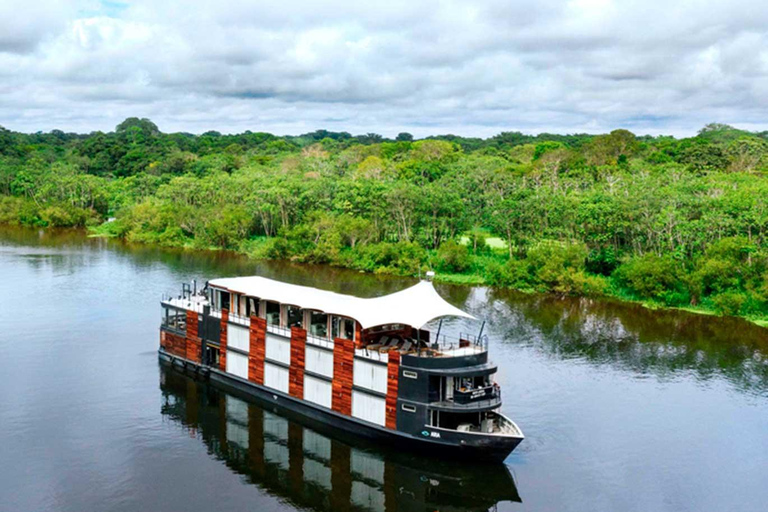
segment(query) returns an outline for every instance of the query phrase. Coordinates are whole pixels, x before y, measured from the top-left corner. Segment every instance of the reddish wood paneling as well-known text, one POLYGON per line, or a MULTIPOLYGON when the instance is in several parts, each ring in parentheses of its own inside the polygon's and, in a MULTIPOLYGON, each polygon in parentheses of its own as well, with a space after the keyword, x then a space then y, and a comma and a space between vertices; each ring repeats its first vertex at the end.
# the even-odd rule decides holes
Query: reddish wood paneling
POLYGON ((202 344, 199 335, 199 317, 197 312, 187 310, 186 315, 186 359, 199 363, 201 362, 201 358, 202 344))
POLYGON ((186 344, 187 342, 185 337, 168 332, 164 330, 161 330, 160 343, 164 350, 169 353, 176 356, 186 358, 186 344))
POLYGON ((228 317, 229 311, 226 309, 222 309, 221 325, 220 332, 220 370, 226 371, 227 343, 228 331, 227 327, 228 325, 228 317))
POLYGON ((265 340, 266 340, 266 320, 257 316, 251 316, 249 339, 250 343, 249 348, 249 364, 248 379, 263 386, 264 380, 265 340))
POLYGON ((332 387, 332 410, 345 415, 351 415, 351 408, 353 377, 354 347, 354 341, 340 338, 334 339, 334 367, 332 387))
POLYGON ((303 400, 304 382, 305 352, 306 338, 307 334, 306 330, 298 327, 291 327, 290 352, 289 383, 289 395, 303 400))
POLYGON ((400 359, 400 353, 395 351, 388 352, 386 405, 385 422, 386 428, 396 429, 398 388, 400 359))

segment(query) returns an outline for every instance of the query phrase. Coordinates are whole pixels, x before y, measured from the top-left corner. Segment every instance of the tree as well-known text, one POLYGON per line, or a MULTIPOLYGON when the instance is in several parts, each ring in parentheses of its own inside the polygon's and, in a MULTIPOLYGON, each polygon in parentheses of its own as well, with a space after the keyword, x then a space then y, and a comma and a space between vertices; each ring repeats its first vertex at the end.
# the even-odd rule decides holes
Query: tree
POLYGON ((606 135, 602 135, 595 137, 592 141, 588 143, 585 151, 588 163, 595 165, 615 165, 623 155, 625 160, 634 155, 639 150, 639 144, 634 134, 625 129, 619 129, 613 131, 606 135))
POLYGON ((414 139, 413 135, 407 132, 402 132, 397 135, 395 140, 398 141, 413 141, 414 139))
POLYGON ((147 136, 152 136, 160 134, 159 128, 151 120, 144 118, 129 117, 119 124, 118 124, 115 130, 118 133, 123 133, 128 131, 132 128, 137 128, 147 136))

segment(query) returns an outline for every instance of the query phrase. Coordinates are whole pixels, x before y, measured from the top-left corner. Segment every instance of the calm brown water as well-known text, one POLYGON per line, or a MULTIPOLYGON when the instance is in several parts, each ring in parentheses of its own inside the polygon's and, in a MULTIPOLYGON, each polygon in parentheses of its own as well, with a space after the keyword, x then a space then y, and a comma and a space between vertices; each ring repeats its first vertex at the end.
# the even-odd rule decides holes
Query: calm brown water
POLYGON ((498 378, 504 389, 504 411, 525 431, 527 439, 500 468, 472 467, 414 457, 336 438, 333 432, 319 432, 159 366, 157 356, 160 294, 177 290, 181 281, 231 275, 259 274, 301 284, 369 296, 395 291, 415 282, 323 267, 251 262, 231 255, 161 250, 84 237, 80 234, 0 228, 0 346, 4 359, 0 376, 0 511, 165 510, 463 510, 722 511, 764 511, 768 503, 768 330, 738 320, 650 310, 613 302, 532 297, 484 288, 437 286, 444 298, 488 320, 491 356, 501 366, 498 378))

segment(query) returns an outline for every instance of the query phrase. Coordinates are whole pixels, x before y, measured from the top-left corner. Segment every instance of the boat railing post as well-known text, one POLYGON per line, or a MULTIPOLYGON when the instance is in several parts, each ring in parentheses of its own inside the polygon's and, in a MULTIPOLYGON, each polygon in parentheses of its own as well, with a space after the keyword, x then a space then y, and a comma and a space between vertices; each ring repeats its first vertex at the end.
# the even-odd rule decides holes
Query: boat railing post
POLYGON ((482 335, 486 321, 483 321, 478 335, 477 338, 477 344, 481 346, 482 348, 482 335))
POLYGON ((420 356, 420 338, 421 329, 416 329, 417 331, 417 347, 419 347, 419 350, 418 348, 417 352, 420 356))

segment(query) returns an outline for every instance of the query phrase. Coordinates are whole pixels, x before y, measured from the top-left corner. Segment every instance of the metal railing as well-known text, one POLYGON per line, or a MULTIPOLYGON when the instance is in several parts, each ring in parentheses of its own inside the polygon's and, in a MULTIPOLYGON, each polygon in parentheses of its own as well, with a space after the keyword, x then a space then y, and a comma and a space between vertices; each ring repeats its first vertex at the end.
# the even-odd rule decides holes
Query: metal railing
POLYGON ((237 315, 239 314, 234 314, 230 312, 228 315, 228 321, 245 326, 246 327, 250 327, 250 318, 245 316, 237 315))
POLYGON ((290 328, 281 326, 276 324, 267 324, 266 329, 268 333, 274 334, 288 338, 292 337, 291 336, 291 332, 290 328))
POLYGON ((426 349, 419 350, 418 354, 423 357, 435 357, 458 356, 467 355, 487 351, 488 343, 488 337, 485 335, 478 336, 460 332, 458 336, 443 335, 439 334, 434 337, 430 336, 430 342, 421 342, 422 348, 426 345, 426 349))
POLYGON ((491 384, 491 385, 463 390, 459 389, 455 389, 453 393, 453 401, 458 404, 468 404, 481 401, 497 399, 501 398, 501 389, 498 385, 491 384))

